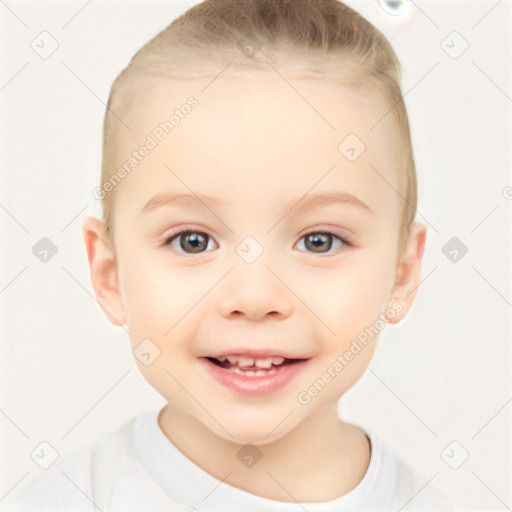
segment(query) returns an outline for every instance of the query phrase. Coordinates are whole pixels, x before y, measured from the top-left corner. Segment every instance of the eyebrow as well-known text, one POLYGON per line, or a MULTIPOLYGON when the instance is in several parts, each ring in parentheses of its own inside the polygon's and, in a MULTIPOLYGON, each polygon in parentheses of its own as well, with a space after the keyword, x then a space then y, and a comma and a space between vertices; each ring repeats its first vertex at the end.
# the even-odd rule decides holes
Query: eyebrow
POLYGON ((292 210, 296 213, 311 209, 315 207, 326 206, 332 204, 339 204, 345 206, 354 206, 373 215, 374 213, 369 206, 357 197, 349 193, 334 191, 328 191, 324 192, 308 193, 300 198, 290 202, 285 205, 285 211, 288 212, 292 210))
POLYGON ((149 200, 142 209, 140 213, 144 213, 163 207, 186 206, 200 203, 206 205, 209 203, 215 205, 220 206, 225 204, 225 201, 208 195, 202 195, 200 196, 195 194, 166 192, 156 195, 149 200))
MULTIPOLYGON (((345 192, 328 191, 326 192, 318 192, 304 195, 285 204, 285 210, 287 213, 292 210, 296 213, 317 207, 333 204, 339 204, 345 206, 353 206, 374 215, 374 213, 369 206, 360 199, 353 195, 345 192)), ((163 207, 186 206, 190 206, 200 203, 206 206, 209 204, 217 206, 222 206, 226 204, 226 201, 220 199, 209 195, 200 195, 184 193, 174 193, 168 192, 155 195, 149 200, 141 210, 141 214, 163 207)))

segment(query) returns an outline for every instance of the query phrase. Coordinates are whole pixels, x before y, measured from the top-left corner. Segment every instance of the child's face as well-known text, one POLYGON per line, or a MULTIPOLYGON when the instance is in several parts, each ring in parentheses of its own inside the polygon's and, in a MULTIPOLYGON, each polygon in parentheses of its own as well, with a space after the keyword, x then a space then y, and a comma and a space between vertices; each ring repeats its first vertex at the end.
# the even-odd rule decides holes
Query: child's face
POLYGON ((161 82, 122 118, 133 131, 124 131, 116 162, 118 169, 151 135, 158 143, 116 189, 115 224, 117 267, 101 267, 111 272, 106 293, 99 293, 99 279, 95 288, 104 305, 128 326, 133 350, 146 338, 142 360, 159 356, 148 366, 135 359, 146 380, 173 406, 186 411, 212 431, 230 441, 268 442, 280 437, 328 406, 335 407, 337 400, 362 376, 371 359, 385 313, 399 300, 402 309, 390 323, 402 319, 414 298, 423 248, 424 230, 415 231, 403 264, 397 268, 401 202, 384 132, 389 128, 386 118, 370 132, 377 119, 366 113, 362 95, 339 86, 315 80, 287 80, 271 73, 252 78, 220 76, 203 91, 206 84, 161 82), (236 389, 210 376, 204 357, 235 354, 240 349, 286 355, 290 358, 309 358, 286 383, 266 393, 236 389), (199 102, 160 143, 152 133, 165 120, 192 95, 199 102), (356 134, 366 145, 365 151, 352 163, 337 148, 349 134, 356 134), (320 193, 351 195, 359 199, 300 208, 303 203, 320 193), (351 359, 344 358, 341 372, 336 365, 364 329, 375 328, 351 359), (147 206, 159 194, 190 194, 188 202, 147 206), (199 234, 194 237, 181 236, 166 244, 172 234, 186 228, 199 234), (320 379, 326 385, 316 393, 309 389, 320 379), (333 232, 316 238, 305 234, 333 232), (347 246, 337 236, 353 244, 347 246))

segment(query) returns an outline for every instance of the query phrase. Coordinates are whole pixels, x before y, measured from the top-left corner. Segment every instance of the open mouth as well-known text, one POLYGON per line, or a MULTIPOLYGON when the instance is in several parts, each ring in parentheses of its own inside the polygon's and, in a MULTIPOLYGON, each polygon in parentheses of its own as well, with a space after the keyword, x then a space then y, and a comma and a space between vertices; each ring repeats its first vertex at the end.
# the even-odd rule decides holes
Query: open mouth
POLYGON ((284 388, 301 374, 309 365, 311 358, 291 358, 260 353, 256 355, 221 355, 200 357, 201 364, 210 378, 235 393, 246 396, 261 397, 284 388))
POLYGON ((305 361, 304 359, 290 359, 277 356, 269 357, 260 359, 241 356, 221 356, 217 358, 211 357, 207 357, 208 360, 217 366, 245 376, 265 376, 274 374, 283 367, 299 363, 305 361))

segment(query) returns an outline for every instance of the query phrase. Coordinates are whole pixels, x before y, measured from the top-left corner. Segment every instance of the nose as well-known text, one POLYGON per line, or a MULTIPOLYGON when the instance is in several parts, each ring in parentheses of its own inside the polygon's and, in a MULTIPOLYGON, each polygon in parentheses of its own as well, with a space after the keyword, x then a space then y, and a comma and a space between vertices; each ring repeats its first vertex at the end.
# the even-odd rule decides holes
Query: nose
POLYGON ((293 312, 293 292, 284 284, 285 279, 274 270, 267 267, 264 259, 260 257, 257 261, 249 264, 242 260, 235 262, 235 267, 225 278, 221 291, 218 307, 220 314, 227 318, 245 317, 252 321, 261 320, 267 316, 282 320, 287 319, 293 312))

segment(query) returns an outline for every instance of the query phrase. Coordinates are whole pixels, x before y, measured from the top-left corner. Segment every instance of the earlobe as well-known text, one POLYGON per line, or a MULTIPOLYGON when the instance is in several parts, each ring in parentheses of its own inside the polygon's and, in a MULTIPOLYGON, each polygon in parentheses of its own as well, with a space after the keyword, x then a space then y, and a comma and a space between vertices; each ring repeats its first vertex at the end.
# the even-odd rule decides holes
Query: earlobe
POLYGON ((411 307, 417 292, 420 281, 421 267, 421 263, 425 248, 426 230, 426 225, 415 222, 412 226, 408 244, 399 260, 397 268, 395 281, 389 304, 397 313, 392 317, 388 317, 387 321, 391 324, 397 324, 404 318, 411 307), (401 305, 401 308, 397 307, 397 303, 401 305))
POLYGON ((125 314, 119 287, 118 270, 114 250, 109 240, 102 222, 95 218, 91 217, 86 217, 82 228, 85 247, 89 264, 91 282, 98 302, 108 321, 115 326, 123 326, 126 322, 125 314))

